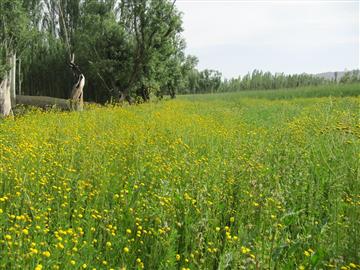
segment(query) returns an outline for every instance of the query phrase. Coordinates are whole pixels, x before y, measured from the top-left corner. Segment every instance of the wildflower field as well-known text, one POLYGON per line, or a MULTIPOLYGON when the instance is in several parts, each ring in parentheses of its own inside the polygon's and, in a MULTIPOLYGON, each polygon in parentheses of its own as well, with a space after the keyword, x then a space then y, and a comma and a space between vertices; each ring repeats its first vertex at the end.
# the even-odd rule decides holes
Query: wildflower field
POLYGON ((283 99, 250 98, 243 94, 237 93, 229 95, 209 95, 181 97, 176 100, 127 107, 111 106, 89 109, 80 113, 34 111, 0 123, 0 269, 267 269, 360 269, 360 96, 283 99))

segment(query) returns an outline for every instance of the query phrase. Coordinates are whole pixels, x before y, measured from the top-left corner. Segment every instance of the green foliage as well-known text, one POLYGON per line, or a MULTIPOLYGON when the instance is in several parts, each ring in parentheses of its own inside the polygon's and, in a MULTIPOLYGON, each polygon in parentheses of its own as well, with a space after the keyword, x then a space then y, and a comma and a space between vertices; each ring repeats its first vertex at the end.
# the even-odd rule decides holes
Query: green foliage
POLYGON ((351 71, 345 72, 344 76, 340 79, 340 83, 353 83, 360 82, 360 70, 355 70, 351 71))
POLYGON ((6 61, 6 55, 5 48, 1 47, 0 48, 0 83, 8 69, 8 68, 6 61))
POLYGON ((75 53, 75 58, 86 78, 85 99, 101 102, 126 99, 130 102, 140 99, 144 101, 149 100, 150 95, 162 96, 167 93, 174 96, 177 91, 185 85, 185 74, 190 67, 184 54, 185 43, 181 37, 182 27, 181 17, 173 3, 167 0, 117 1, 83 0, 85 1, 55 0, 34 1, 22 1, 30 23, 29 28, 36 33, 23 56, 24 76, 24 89, 26 94, 36 94, 67 97, 71 88, 72 78, 67 66, 70 53, 75 53))
MULTIPOLYGON (((184 94, 213 93, 228 92, 232 92, 248 90, 280 89, 324 85, 328 85, 335 82, 311 75, 305 74, 286 75, 282 73, 271 74, 270 72, 263 72, 255 69, 251 74, 249 73, 243 77, 233 78, 229 80, 223 80, 220 72, 213 70, 207 70, 199 71, 194 68, 186 75, 187 87, 179 90, 179 93, 184 94)), ((352 77, 353 78, 345 81, 349 82, 355 82, 356 80, 352 77)))
POLYGON ((134 60, 132 65, 131 74, 127 82, 129 84, 124 91, 125 96, 132 89, 136 96, 141 96, 144 101, 147 101, 151 92, 157 95, 162 95, 159 89, 166 90, 171 94, 174 90, 179 74, 179 70, 181 65, 184 60, 183 53, 184 47, 182 39, 179 35, 182 31, 180 14, 176 9, 173 2, 167 1, 145 1, 147 0, 137 1, 132 0, 121 4, 121 11, 120 16, 122 16, 121 22, 126 26, 127 31, 132 33, 134 45, 133 50, 133 54, 134 60), (168 70, 170 66, 172 70, 168 70))
POLYGON ((49 35, 45 38, 41 35, 38 34, 33 40, 31 47, 27 52, 22 55, 22 71, 24 79, 23 82, 23 86, 25 94, 32 95, 37 95, 50 96, 64 98, 68 98, 72 85, 72 75, 67 65, 68 53, 65 45, 59 40, 49 35))
POLYGON ((263 72, 258 70, 254 70, 251 75, 250 72, 242 78, 233 79, 224 84, 223 89, 224 92, 229 91, 268 89, 294 88, 298 87, 307 86, 314 86, 322 84, 329 84, 330 81, 316 76, 303 73, 303 74, 286 75, 283 73, 278 73, 272 74, 269 72, 263 72))
POLYGON ((28 21, 23 8, 20 0, 1 0, 0 3, 0 82, 3 77, 5 73, 9 68, 7 61, 7 57, 11 54, 15 52, 19 52, 25 47, 28 40, 29 34, 26 28, 28 21))
POLYGON ((11 51, 15 51, 25 43, 24 36, 26 32, 27 18, 22 7, 20 0, 1 0, 0 5, 0 36, 1 46, 10 52, 11 51))
POLYGON ((91 93, 87 95, 91 99, 104 102, 112 97, 119 98, 120 92, 126 85, 126 80, 130 75, 131 65, 133 58, 131 53, 132 45, 129 34, 125 30, 123 26, 117 21, 113 12, 113 8, 109 3, 93 1, 85 1, 82 10, 82 15, 80 26, 76 33, 75 43, 76 43, 75 53, 77 56, 78 62, 84 72, 87 76, 87 91, 91 93))
MULTIPOLYGON (((222 77, 221 73, 215 70, 211 70, 207 69, 200 71, 194 68, 194 64, 191 64, 192 68, 187 71, 186 76, 186 87, 180 90, 179 93, 184 94, 212 93, 219 91, 222 84, 222 77)), ((190 59, 190 63, 197 63, 196 59, 190 59)))

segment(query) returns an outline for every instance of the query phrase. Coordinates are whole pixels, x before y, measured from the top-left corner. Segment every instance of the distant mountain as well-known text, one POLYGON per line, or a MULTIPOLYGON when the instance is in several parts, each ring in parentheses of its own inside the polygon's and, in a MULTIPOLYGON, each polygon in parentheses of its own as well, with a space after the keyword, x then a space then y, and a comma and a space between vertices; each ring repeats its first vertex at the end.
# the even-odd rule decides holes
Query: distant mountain
POLYGON ((331 80, 334 80, 337 72, 337 81, 338 81, 343 77, 346 72, 349 72, 347 71, 336 71, 334 72, 323 72, 325 73, 313 74, 317 77, 323 78, 331 80))

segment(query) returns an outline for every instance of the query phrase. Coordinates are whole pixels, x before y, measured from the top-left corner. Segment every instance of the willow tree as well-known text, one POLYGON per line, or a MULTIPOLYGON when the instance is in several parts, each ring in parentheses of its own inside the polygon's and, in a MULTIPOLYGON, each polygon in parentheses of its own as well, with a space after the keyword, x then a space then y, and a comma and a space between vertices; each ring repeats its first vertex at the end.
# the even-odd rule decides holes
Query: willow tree
POLYGON ((122 91, 123 96, 128 97, 133 93, 141 98, 145 101, 149 100, 151 92, 157 93, 165 82, 166 83, 166 77, 162 80, 157 79, 161 76, 167 76, 162 71, 167 64, 177 53, 179 48, 178 43, 180 41, 179 34, 183 31, 181 17, 175 6, 175 1, 161 0, 129 0, 121 2, 119 10, 121 23, 131 35, 133 47, 132 52, 132 58, 131 73, 126 83, 126 87, 122 91))
POLYGON ((151 93, 157 95, 172 81, 177 81, 173 78, 179 74, 168 72, 173 63, 182 65, 186 57, 180 57, 184 50, 183 42, 180 36, 181 30, 181 17, 173 2, 165 0, 149 1, 150 0, 106 1, 84 0, 81 9, 81 19, 75 35, 76 53, 79 57, 79 63, 91 78, 88 83, 89 92, 93 95, 98 95, 102 98, 114 98, 119 101, 126 100, 131 103, 137 99, 148 101, 151 93))

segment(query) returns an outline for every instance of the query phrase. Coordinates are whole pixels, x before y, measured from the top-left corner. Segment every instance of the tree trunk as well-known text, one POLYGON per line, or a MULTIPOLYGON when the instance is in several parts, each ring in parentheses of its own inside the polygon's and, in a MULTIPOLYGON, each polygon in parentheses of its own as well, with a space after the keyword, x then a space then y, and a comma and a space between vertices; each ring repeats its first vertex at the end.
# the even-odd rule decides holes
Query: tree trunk
POLYGON ((133 100, 129 94, 129 90, 125 89, 127 90, 120 91, 120 95, 119 102, 122 102, 126 100, 129 104, 129 105, 133 104, 134 101, 133 100))
POLYGON ((70 66, 72 69, 75 77, 77 77, 77 81, 74 85, 71 94, 71 108, 76 111, 82 111, 83 109, 83 90, 85 83, 85 77, 81 72, 79 68, 75 63, 75 56, 76 55, 72 54, 71 59, 70 66))
POLYGON ((0 116, 6 117, 7 116, 12 115, 12 109, 15 105, 15 98, 13 93, 12 92, 12 88, 14 85, 12 79, 12 77, 14 74, 13 70, 14 66, 12 63, 14 58, 13 56, 8 59, 8 62, 12 68, 10 71, 5 74, 5 78, 3 80, 0 84, 0 116))
POLYGON ((142 85, 136 92, 137 96, 141 97, 143 100, 143 102, 145 102, 149 101, 150 98, 149 91, 146 87, 147 86, 142 85))
POLYGON ((70 110, 71 105, 70 104, 70 100, 43 96, 34 96, 18 95, 16 98, 16 103, 18 104, 34 106, 44 108, 52 107, 56 107, 65 110, 70 110))
POLYGON ((176 98, 176 92, 174 88, 173 87, 169 87, 169 93, 171 98, 174 99, 176 98))
POLYGON ((4 79, 0 84, 0 118, 1 116, 5 117, 8 116, 12 114, 11 100, 10 89, 10 84, 8 79, 8 75, 6 74, 4 79))

